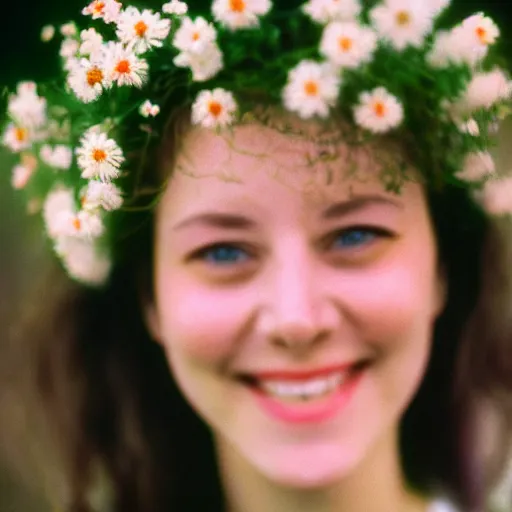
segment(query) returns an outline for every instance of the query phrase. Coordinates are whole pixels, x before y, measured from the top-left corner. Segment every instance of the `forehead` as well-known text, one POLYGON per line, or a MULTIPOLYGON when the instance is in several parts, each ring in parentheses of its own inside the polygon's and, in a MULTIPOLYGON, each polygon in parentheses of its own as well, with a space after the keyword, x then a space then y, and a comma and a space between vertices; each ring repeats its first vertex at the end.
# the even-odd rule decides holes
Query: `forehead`
MULTIPOLYGON (((238 203, 245 204, 261 202, 276 206, 283 201, 293 200, 305 206, 347 199, 354 195, 368 194, 397 197, 393 192, 386 192, 383 182, 383 173, 403 167, 403 157, 398 150, 348 141, 342 126, 328 126, 311 122, 296 121, 292 124, 286 122, 269 125, 255 122, 237 126, 227 133, 216 133, 196 126, 187 131, 183 137, 172 169, 166 196, 171 196, 175 208, 199 204, 215 206, 238 203)), ((417 183, 407 183, 399 197, 407 200, 411 189, 418 188, 417 183)), ((407 169, 407 175, 414 177, 413 169, 407 169)))

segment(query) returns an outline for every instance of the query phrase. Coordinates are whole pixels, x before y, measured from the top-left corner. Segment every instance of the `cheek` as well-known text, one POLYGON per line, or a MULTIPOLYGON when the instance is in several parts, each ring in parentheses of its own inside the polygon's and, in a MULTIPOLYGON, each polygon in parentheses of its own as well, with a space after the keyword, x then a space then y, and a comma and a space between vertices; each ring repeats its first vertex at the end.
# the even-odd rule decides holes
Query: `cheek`
POLYGON ((348 313, 359 329, 367 333, 366 339, 382 340, 383 344, 389 338, 386 334, 396 336, 395 342, 399 343, 402 338, 404 342, 409 338, 415 339, 419 335, 424 338, 434 322, 438 307, 436 271, 434 251, 423 244, 412 244, 408 246, 398 246, 394 253, 380 265, 349 276, 345 275, 339 282, 339 288, 343 290, 348 313), (416 247, 423 250, 418 251, 416 247))
POLYGON ((402 260, 368 273, 359 279, 354 278, 351 283, 345 282, 345 294, 350 297, 350 305, 347 306, 356 337, 372 348, 380 363, 375 369, 375 392, 384 399, 385 403, 405 406, 415 392, 423 377, 429 359, 436 308, 435 297, 436 284, 432 264, 409 258, 404 254, 402 260))
POLYGON ((157 300, 161 331, 163 340, 168 350, 181 353, 185 357, 199 361, 222 364, 232 352, 237 335, 237 320, 243 316, 242 310, 243 304, 237 293, 228 293, 223 290, 205 287, 190 279, 182 272, 159 274, 159 284, 157 300))

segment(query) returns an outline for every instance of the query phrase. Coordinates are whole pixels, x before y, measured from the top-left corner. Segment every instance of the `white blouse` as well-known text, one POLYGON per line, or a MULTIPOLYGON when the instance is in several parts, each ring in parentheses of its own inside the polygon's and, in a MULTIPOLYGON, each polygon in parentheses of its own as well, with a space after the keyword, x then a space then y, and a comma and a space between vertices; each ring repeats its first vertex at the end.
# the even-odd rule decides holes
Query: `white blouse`
POLYGON ((462 512, 454 506, 449 500, 442 498, 438 498, 433 501, 430 505, 427 512, 462 512))

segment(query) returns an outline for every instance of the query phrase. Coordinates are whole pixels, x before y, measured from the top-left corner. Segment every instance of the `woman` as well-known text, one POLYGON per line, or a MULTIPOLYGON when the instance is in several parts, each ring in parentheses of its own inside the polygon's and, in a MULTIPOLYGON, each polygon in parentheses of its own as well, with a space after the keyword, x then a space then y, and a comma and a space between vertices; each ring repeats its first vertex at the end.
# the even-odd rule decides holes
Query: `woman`
POLYGON ((83 12, 106 23, 105 33, 65 26, 62 49, 69 93, 80 103, 64 102, 64 93, 49 89, 43 98, 32 83, 22 83, 9 102, 4 143, 23 157, 12 178, 15 187, 47 192, 42 209, 46 230, 68 274, 82 285, 54 277, 37 330, 37 384, 59 433, 69 486, 68 510, 92 510, 90 490, 107 481, 112 511, 203 510, 249 511, 483 511, 495 477, 500 473, 512 423, 507 239, 496 214, 510 212, 506 179, 497 179, 487 150, 493 130, 510 96, 510 81, 486 57, 499 32, 491 19, 476 14, 447 32, 432 31, 448 2, 412 5, 396 0, 364 8, 357 2, 312 1, 284 10, 267 2, 216 2, 193 13, 176 0, 162 6, 162 14, 125 7, 112 0, 92 2, 83 12), (481 416, 490 411, 497 426, 490 449, 483 444, 481 416), (115 30, 115 42, 106 42, 109 27, 115 30))

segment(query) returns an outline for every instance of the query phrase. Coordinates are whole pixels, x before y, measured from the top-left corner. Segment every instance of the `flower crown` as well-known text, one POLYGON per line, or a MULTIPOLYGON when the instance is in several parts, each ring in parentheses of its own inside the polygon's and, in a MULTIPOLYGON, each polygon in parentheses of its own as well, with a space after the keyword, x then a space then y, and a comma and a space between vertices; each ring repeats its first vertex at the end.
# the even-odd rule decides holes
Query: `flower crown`
MULTIPOLYGON (((450 0, 386 0, 364 7, 359 0, 310 0, 299 6, 280 9, 269 0, 217 0, 196 12, 180 0, 171 0, 158 11, 122 5, 117 0, 95 0, 81 11, 97 25, 80 31, 74 22, 60 26, 63 81, 48 84, 20 83, 7 102, 7 120, 2 143, 20 157, 11 177, 14 189, 27 189, 29 211, 42 211, 48 237, 70 277, 89 285, 101 285, 108 277, 113 257, 115 215, 122 215, 138 192, 138 179, 132 149, 147 148, 160 139, 166 120, 176 107, 190 107, 191 123, 220 131, 241 121, 252 107, 244 100, 250 92, 264 93, 265 103, 279 105, 304 119, 329 117, 334 111, 340 112, 362 131, 372 137, 392 131, 411 138, 418 168, 433 182, 453 183, 475 189, 475 198, 488 214, 512 213, 512 179, 498 178, 489 149, 499 121, 508 114, 512 84, 505 72, 496 66, 492 48, 498 40, 499 30, 492 20, 479 12, 449 30, 438 28, 450 0)), ((40 35, 45 42, 53 39, 56 28, 46 25, 40 35)))

